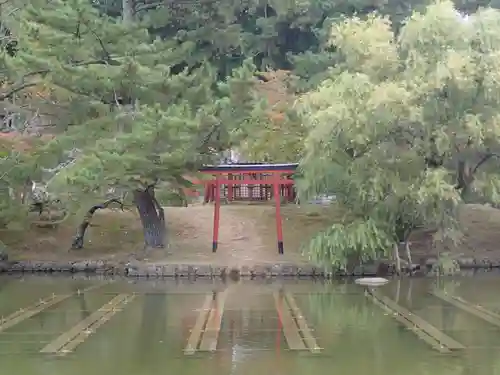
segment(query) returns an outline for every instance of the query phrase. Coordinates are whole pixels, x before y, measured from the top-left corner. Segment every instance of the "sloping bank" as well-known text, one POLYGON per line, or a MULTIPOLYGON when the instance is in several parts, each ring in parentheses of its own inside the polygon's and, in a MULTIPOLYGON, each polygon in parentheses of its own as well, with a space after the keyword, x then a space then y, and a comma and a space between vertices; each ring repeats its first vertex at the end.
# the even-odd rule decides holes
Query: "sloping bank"
MULTIPOLYGON (((42 238, 40 233, 33 233, 32 239, 24 234, 20 247, 13 247, 10 260, 0 257, 0 273, 80 273, 104 275, 121 275, 131 277, 207 277, 211 278, 240 277, 310 277, 327 278, 339 276, 383 276, 394 273, 390 262, 381 262, 370 265, 358 266, 349 272, 335 272, 302 262, 296 262, 292 255, 299 250, 293 247, 321 226, 321 217, 299 214, 297 207, 283 207, 285 239, 287 243, 286 259, 275 254, 274 207, 224 207, 221 217, 221 238, 225 240, 216 256, 207 251, 206 243, 211 239, 212 210, 209 206, 184 208, 169 208, 168 217, 172 235, 177 245, 172 251, 174 256, 163 257, 162 261, 130 261, 128 256, 141 242, 141 228, 136 218, 131 213, 104 212, 96 217, 96 226, 92 230, 88 245, 90 254, 76 260, 70 258, 67 248, 57 249, 57 244, 69 244, 74 233, 74 228, 60 228, 55 232, 47 232, 51 237, 50 241, 42 238), (227 256, 234 253, 241 257, 245 255, 252 256, 251 265, 234 267, 227 256), (117 230, 110 230, 109 225, 114 219, 117 230), (122 251, 121 255, 113 252, 116 247, 122 251), (23 252, 22 248, 28 248, 29 252, 23 252)), ((491 270, 500 268, 500 210, 478 205, 468 205, 461 218, 464 225, 464 241, 453 253, 458 255, 451 260, 463 270, 491 270)), ((438 256, 432 248, 431 238, 425 234, 412 239, 413 259, 419 263, 413 266, 420 274, 429 271, 438 261, 438 256)))

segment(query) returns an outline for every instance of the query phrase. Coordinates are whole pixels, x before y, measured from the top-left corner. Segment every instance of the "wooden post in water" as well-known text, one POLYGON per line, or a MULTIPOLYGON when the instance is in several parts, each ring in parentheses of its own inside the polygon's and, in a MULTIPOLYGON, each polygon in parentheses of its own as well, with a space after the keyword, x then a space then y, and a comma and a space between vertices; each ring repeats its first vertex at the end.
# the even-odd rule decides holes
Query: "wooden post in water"
MULTIPOLYGON (((13 313, 4 318, 0 318, 0 332, 12 327, 34 316, 49 308, 66 300, 73 296, 75 294, 68 294, 64 295, 53 295, 50 297, 43 299, 36 303, 30 306, 13 313)), ((81 292, 89 291, 104 286, 105 284, 95 285, 85 289, 81 292)))
POLYGON ((215 351, 217 347, 217 343, 219 334, 221 328, 222 318, 224 311, 225 302, 228 292, 228 288, 222 292, 214 295, 214 301, 209 315, 204 333, 201 341, 199 351, 215 351))
POLYGON ((443 353, 448 353, 454 350, 462 350, 466 348, 463 345, 445 334, 424 320, 388 298, 372 290, 367 289, 365 295, 371 299, 374 303, 390 313, 391 313, 392 317, 412 331, 420 338, 437 350, 443 353))
POLYGON ((313 336, 309 327, 301 311, 298 307, 294 298, 292 294, 286 291, 285 296, 286 300, 294 316, 298 326, 304 338, 304 341, 311 352, 316 353, 320 353, 321 349, 318 345, 316 340, 313 336))
POLYGON ((475 306, 469 302, 462 299, 462 298, 445 294, 445 293, 439 291, 435 291, 430 293, 440 299, 480 319, 498 327, 500 327, 500 315, 479 306, 475 306))
POLYGON ((117 312, 122 310, 123 306, 132 301, 135 297, 135 295, 127 294, 120 294, 114 298, 83 320, 78 323, 69 330, 41 349, 40 353, 46 353, 63 355, 74 350, 77 346, 85 341, 92 332, 111 319, 117 312))
POLYGON ((206 295, 205 299, 197 319, 191 333, 184 351, 185 355, 190 355, 195 353, 197 349, 199 343, 208 318, 210 312, 212 307, 213 301, 213 295, 206 295))
POLYGON ((292 316, 288 308, 289 307, 285 305, 283 295, 277 291, 273 295, 275 302, 276 310, 277 310, 279 319, 283 328, 283 332, 288 345, 291 350, 307 350, 303 340, 299 333, 297 325, 292 316))

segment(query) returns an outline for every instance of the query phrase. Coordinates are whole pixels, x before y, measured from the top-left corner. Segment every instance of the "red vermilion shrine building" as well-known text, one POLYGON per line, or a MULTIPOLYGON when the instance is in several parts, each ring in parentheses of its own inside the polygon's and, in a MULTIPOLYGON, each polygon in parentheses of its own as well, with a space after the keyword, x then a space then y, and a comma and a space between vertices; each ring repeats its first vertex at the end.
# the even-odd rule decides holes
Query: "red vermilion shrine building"
POLYGON ((205 203, 214 202, 213 242, 212 246, 213 252, 217 251, 219 230, 220 208, 221 200, 229 201, 269 201, 273 200, 276 208, 276 219, 277 245, 279 254, 284 254, 282 222, 281 217, 281 204, 283 199, 287 202, 294 202, 296 194, 292 177, 299 164, 272 164, 239 163, 215 166, 207 166, 201 169, 201 173, 212 176, 212 179, 204 180, 205 188, 205 203))

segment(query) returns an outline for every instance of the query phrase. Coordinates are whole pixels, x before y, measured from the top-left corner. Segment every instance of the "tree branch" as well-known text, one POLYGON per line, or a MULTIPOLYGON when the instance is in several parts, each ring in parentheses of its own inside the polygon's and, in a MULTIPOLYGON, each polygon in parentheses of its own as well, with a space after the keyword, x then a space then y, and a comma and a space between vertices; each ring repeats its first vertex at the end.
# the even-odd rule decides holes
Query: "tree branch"
POLYGON ((461 190, 464 198, 469 188, 474 181, 476 173, 483 164, 493 157, 499 157, 499 155, 494 153, 488 153, 482 157, 480 161, 476 164, 474 168, 469 168, 466 160, 461 160, 458 162, 457 171, 458 174, 457 179, 457 183, 455 187, 456 190, 461 190))
POLYGON ((91 33, 97 40, 101 48, 104 55, 104 60, 109 63, 113 62, 112 61, 111 55, 106 48, 106 45, 105 47, 104 43, 97 33, 89 26, 89 22, 82 20, 82 22, 88 29, 91 33))
POLYGON ((159 2, 148 4, 142 4, 138 6, 135 7, 134 12, 136 14, 142 11, 153 9, 163 5, 166 5, 164 1, 160 2, 159 2))
POLYGON ((200 5, 196 2, 193 2, 189 0, 163 0, 165 1, 156 2, 148 4, 143 4, 139 5, 134 8, 134 13, 137 14, 142 11, 150 10, 162 6, 186 5, 200 5))
POLYGON ((13 87, 10 88, 7 92, 0 94, 0 100, 5 100, 10 98, 16 94, 17 93, 27 88, 35 86, 38 83, 34 82, 24 82, 26 78, 30 77, 31 76, 48 73, 50 71, 47 69, 42 69, 25 74, 18 82, 12 85, 13 87))
POLYGON ((472 170, 472 174, 475 174, 480 167, 486 162, 493 157, 499 157, 499 155, 492 153, 488 153, 480 160, 472 170))
POLYGON ((110 62, 104 59, 97 59, 95 60, 86 61, 76 62, 72 65, 76 67, 95 65, 108 65, 109 63, 110 62))
POLYGON ((71 248, 74 249, 82 249, 84 245, 84 237, 87 230, 90 224, 92 218, 95 212, 100 209, 106 209, 111 203, 115 203, 119 204, 122 211, 124 210, 124 205, 122 201, 116 198, 112 198, 100 204, 95 205, 90 208, 84 218, 82 222, 77 229, 77 233, 73 240, 71 248))
POLYGON ((4 93, 0 94, 0 100, 2 100, 2 101, 10 98, 16 94, 17 93, 27 88, 32 87, 36 85, 36 83, 23 83, 25 84, 21 84, 16 87, 11 88, 11 89, 4 93))

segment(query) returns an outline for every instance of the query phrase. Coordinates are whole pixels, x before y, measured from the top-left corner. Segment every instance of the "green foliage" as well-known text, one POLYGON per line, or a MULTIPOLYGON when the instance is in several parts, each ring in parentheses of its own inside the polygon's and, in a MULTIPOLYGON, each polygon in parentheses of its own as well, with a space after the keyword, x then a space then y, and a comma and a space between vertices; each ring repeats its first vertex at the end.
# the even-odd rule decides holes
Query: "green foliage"
POLYGON ((353 253, 373 257, 377 251, 387 253, 389 243, 397 244, 416 228, 423 225, 438 229, 441 240, 457 238, 456 208, 466 192, 472 191, 495 204, 497 198, 498 168, 494 155, 500 147, 497 109, 500 105, 498 67, 500 12, 490 9, 480 11, 466 22, 458 15, 451 2, 444 1, 429 6, 425 14, 415 13, 400 31, 399 36, 395 35, 388 20, 375 15, 363 19, 355 18, 346 20, 332 27, 331 43, 336 46, 339 63, 336 68, 339 72, 330 76, 313 92, 302 97, 300 111, 309 131, 305 144, 305 154, 301 164, 304 182, 302 188, 302 196, 335 193, 340 201, 354 216, 341 227, 334 226, 330 232, 314 241, 311 247, 313 258, 329 263, 338 263, 353 253), (353 233, 360 233, 357 242, 352 240, 353 233))
MULTIPOLYGON (((313 257, 319 262, 340 265, 351 255, 362 259, 380 256, 420 225, 435 226, 444 240, 456 231, 455 209, 462 199, 500 202, 500 182, 496 173, 499 95, 498 78, 499 25, 497 12, 490 9, 480 11, 465 24, 449 2, 440 2, 402 22, 412 11, 427 5, 427 0, 410 3, 393 0, 372 3, 364 0, 335 2, 323 0, 288 1, 276 0, 267 2, 223 0, 154 4, 128 1, 46 0, 14 0, 0 5, 1 26, 6 34, 0 42, 1 95, 5 109, 16 107, 22 120, 34 115, 42 124, 34 132, 50 132, 54 139, 32 145, 29 154, 1 149, 0 160, 0 221, 7 222, 27 211, 17 198, 28 178, 41 179, 49 167, 49 188, 60 196, 73 212, 105 196, 109 188, 132 190, 160 181, 166 197, 174 197, 187 182, 184 176, 196 170, 200 164, 215 161, 219 152, 235 146, 252 159, 293 162, 303 155, 301 190, 303 197, 335 192, 343 211, 350 213, 343 223, 321 234, 313 243, 313 257), (277 104, 257 87, 256 69, 290 69, 296 79, 283 82, 287 96, 277 104), (17 53, 8 53, 6 45, 15 38, 17 53), (296 94, 314 89, 303 96, 295 107, 296 94)), ((460 9, 477 9, 477 3, 460 3, 460 9)))
POLYGON ((389 248, 391 242, 385 231, 381 230, 373 220, 369 219, 365 221, 358 220, 347 224, 334 224, 327 230, 317 235, 311 242, 308 247, 313 261, 330 265, 341 268, 345 266, 347 260, 353 257, 360 261, 379 257, 383 255, 383 250, 389 248))
POLYGON ((28 157, 20 152, 12 149, 13 143, 7 142, 0 146, 0 150, 4 149, 0 159, 0 228, 9 226, 22 224, 27 213, 28 207, 22 203, 20 194, 28 175, 32 171, 33 167, 30 163, 28 157))
POLYGON ((107 186, 115 186, 136 188, 142 184, 151 183, 158 179, 167 180, 181 175, 185 168, 187 162, 194 161, 195 154, 192 149, 192 134, 196 134, 196 123, 186 106, 171 106, 165 113, 158 108, 143 107, 130 126, 128 132, 118 133, 107 138, 96 140, 94 144, 86 147, 83 155, 72 165, 59 174, 58 179, 54 181, 84 187, 91 191, 107 186))
POLYGON ((251 160, 273 162, 277 163, 284 162, 295 162, 299 159, 303 149, 303 140, 306 130, 301 121, 294 110, 287 107, 288 103, 274 106, 264 103, 262 106, 256 105, 250 114, 250 120, 245 125, 245 133, 246 135, 240 144, 239 149, 246 159, 251 160))
POLYGON ((50 87, 52 97, 62 109, 58 123, 58 135, 37 151, 35 160, 38 164, 53 167, 64 160, 64 152, 73 149, 79 151, 75 161, 61 170, 51 181, 50 188, 56 191, 69 193, 69 201, 79 201, 82 194, 89 196, 101 195, 110 187, 135 189, 159 181, 165 182, 174 191, 187 183, 182 176, 185 172, 193 171, 204 161, 210 160, 214 151, 227 148, 232 130, 246 120, 247 82, 252 73, 252 66, 247 62, 225 82, 219 83, 214 69, 208 63, 173 75, 168 60, 181 53, 183 49, 172 49, 170 43, 152 39, 141 25, 124 23, 101 15, 84 0, 76 0, 71 2, 57 1, 28 6, 19 13, 18 39, 20 52, 8 61, 11 66, 15 65, 25 72, 44 71, 42 75, 37 75, 35 83, 50 87))
POLYGON ((181 207, 185 205, 186 201, 184 197, 178 193, 173 192, 169 190, 168 190, 164 192, 160 190, 156 192, 156 197, 162 206, 168 206, 181 207))

